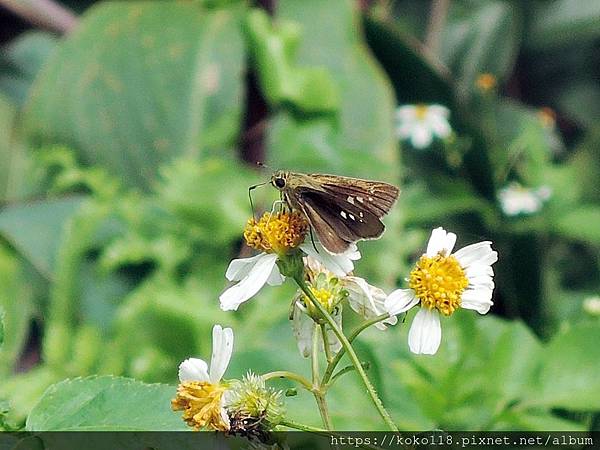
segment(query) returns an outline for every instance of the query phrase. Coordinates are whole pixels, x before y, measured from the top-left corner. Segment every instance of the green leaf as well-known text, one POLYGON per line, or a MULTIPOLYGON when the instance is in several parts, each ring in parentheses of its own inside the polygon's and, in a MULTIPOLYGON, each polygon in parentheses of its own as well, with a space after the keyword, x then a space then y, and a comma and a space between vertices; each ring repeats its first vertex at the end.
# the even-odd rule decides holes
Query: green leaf
POLYGON ((531 16, 527 44, 534 48, 544 48, 571 43, 581 44, 586 41, 591 41, 600 36, 600 3, 596 0, 554 0, 538 2, 531 16))
POLYGON ((77 150, 81 161, 103 166, 127 184, 149 188, 161 164, 180 154, 199 159, 209 152, 222 152, 236 143, 242 115, 242 79, 244 71, 244 45, 241 32, 241 8, 204 11, 196 2, 150 2, 108 2, 97 5, 87 11, 75 32, 71 34, 49 61, 34 84, 24 117, 25 125, 31 137, 39 142, 65 144, 77 150))
POLYGON ((398 151, 393 129, 393 116, 395 104, 391 87, 365 46, 356 27, 357 13, 354 3, 348 0, 334 0, 326 2, 315 0, 302 1, 286 0, 278 2, 277 19, 297 22, 301 27, 301 38, 298 44, 298 63, 303 66, 326 67, 342 93, 340 109, 335 117, 308 118, 295 116, 285 111, 274 116, 267 139, 268 154, 273 167, 308 170, 333 171, 343 174, 367 177, 392 178, 398 175, 398 151))
POLYGON ((170 401, 175 396, 175 387, 161 384, 147 384, 131 379, 109 376, 102 376, 66 380, 48 388, 27 419, 26 426, 27 431, 101 431, 105 430, 134 431, 160 431, 183 430, 187 428, 178 415, 171 410, 170 401))
POLYGON ((0 306, 0 348, 1 348, 4 342, 5 334, 4 322, 5 318, 5 314, 4 310, 0 306))
POLYGON ((271 23, 269 16, 264 11, 256 9, 250 13, 248 19, 248 33, 253 54, 257 67, 262 90, 269 102, 275 106, 282 103, 287 102, 305 112, 325 112, 335 110, 339 104, 339 92, 332 78, 324 67, 298 67, 295 63, 295 55, 301 31, 294 22, 279 21, 275 24, 271 23))
POLYGON ((0 211, 0 233, 42 274, 48 278, 53 278, 55 269, 55 263, 60 243, 60 236, 67 221, 80 207, 82 199, 77 197, 49 200, 26 204, 12 206, 0 211))
POLYGON ((24 33, 15 39, 5 48, 0 56, 0 91, 20 106, 24 103, 31 85, 42 65, 55 47, 57 42, 56 37, 49 33, 35 31, 24 33))
POLYGON ((600 328, 594 324, 576 326, 555 337, 545 349, 541 356, 542 364, 538 382, 534 385, 539 387, 528 392, 530 397, 526 400, 527 404, 555 407, 573 410, 594 411, 598 409, 598 400, 600 396, 600 379, 598 375, 600 371, 600 328))
POLYGON ((388 75, 395 89, 396 97, 400 103, 440 103, 450 106, 454 101, 448 70, 438 62, 426 56, 421 50, 419 43, 405 30, 393 23, 382 20, 373 15, 368 15, 365 19, 365 36, 369 45, 377 59, 381 63, 388 75))
POLYGON ((33 293, 31 285, 28 280, 23 262, 3 245, 0 246, 0 345, 0 366, 0 377, 6 377, 14 370, 16 361, 23 350, 33 312, 33 293))
POLYGON ((16 122, 17 114, 16 107, 0 94, 0 203, 18 200, 26 196, 32 189, 32 187, 35 183, 35 178, 30 170, 31 162, 26 148, 17 132, 16 122))
POLYGON ((557 232, 566 237, 572 239, 589 243, 595 245, 600 245, 600 228, 598 225, 600 222, 600 207, 596 205, 581 205, 570 211, 565 212, 562 216, 557 217, 554 225, 557 232))

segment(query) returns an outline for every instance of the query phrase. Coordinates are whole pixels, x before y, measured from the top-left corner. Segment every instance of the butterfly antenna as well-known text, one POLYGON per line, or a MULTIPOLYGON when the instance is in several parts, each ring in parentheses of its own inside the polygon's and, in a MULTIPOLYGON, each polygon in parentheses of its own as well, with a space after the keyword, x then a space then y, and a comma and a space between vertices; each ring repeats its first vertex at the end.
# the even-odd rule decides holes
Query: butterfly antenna
POLYGON ((252 217, 256 220, 254 206, 252 198, 251 191, 258 187, 262 186, 269 183, 269 181, 261 183, 249 187, 248 189, 248 193, 251 209, 252 213, 252 217))

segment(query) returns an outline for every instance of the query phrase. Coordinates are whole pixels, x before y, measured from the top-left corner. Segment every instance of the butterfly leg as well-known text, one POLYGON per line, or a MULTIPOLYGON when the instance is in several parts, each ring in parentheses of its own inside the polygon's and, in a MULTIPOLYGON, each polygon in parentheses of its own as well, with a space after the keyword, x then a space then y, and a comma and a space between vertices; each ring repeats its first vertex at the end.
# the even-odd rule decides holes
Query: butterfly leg
POLYGON ((312 245, 314 249, 318 254, 319 252, 316 246, 313 233, 312 227, 309 228, 309 233, 311 240, 312 245))

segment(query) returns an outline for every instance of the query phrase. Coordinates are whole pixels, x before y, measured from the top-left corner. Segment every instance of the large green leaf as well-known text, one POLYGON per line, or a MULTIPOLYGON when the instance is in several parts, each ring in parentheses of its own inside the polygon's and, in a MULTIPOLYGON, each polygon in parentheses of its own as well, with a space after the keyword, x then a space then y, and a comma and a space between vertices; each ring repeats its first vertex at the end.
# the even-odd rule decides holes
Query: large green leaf
POLYGON ((28 32, 21 35, 9 44, 0 55, 0 90, 17 104, 22 105, 26 98, 29 88, 42 65, 56 45, 57 39, 49 33, 41 32, 28 32))
POLYGON ((60 237, 67 220, 79 209, 82 199, 77 197, 51 200, 13 206, 0 212, 0 233, 44 276, 51 278, 54 274, 56 258, 61 240, 60 237))
POLYGON ((27 419, 26 428, 30 431, 98 431, 108 430, 157 431, 182 430, 186 429, 184 422, 170 409, 170 400, 175 396, 175 387, 166 385, 141 383, 132 379, 108 376, 101 376, 66 380, 50 387, 44 394, 27 419))
POLYGON ((83 161, 104 166, 128 184, 146 187, 150 185, 160 164, 179 155, 200 157, 210 151, 220 151, 234 144, 238 134, 242 104, 242 78, 244 67, 244 54, 240 23, 242 10, 203 10, 196 2, 109 2, 93 7, 87 12, 76 30, 58 49, 36 81, 26 109, 25 122, 28 132, 37 142, 66 144, 78 150, 83 161))
POLYGON ((574 410, 583 410, 594 411, 598 409, 600 398, 600 379, 598 375, 600 371, 600 328, 594 324, 576 326, 554 338, 542 354, 542 366, 537 385, 538 389, 532 389, 529 393, 531 397, 527 400, 528 404, 558 407, 574 410))
POLYGON ((341 104, 337 115, 317 118, 299 117, 288 112, 277 113, 271 124, 267 143, 269 156, 274 167, 309 170, 327 170, 349 175, 394 177, 398 171, 397 161, 398 157, 393 129, 394 96, 388 81, 363 44, 361 34, 356 25, 358 18, 354 3, 348 0, 336 0, 325 2, 314 0, 300 2, 293 0, 285 0, 278 3, 277 18, 297 22, 301 27, 301 36, 298 44, 297 59, 302 66, 324 67, 329 71, 341 93, 341 104))

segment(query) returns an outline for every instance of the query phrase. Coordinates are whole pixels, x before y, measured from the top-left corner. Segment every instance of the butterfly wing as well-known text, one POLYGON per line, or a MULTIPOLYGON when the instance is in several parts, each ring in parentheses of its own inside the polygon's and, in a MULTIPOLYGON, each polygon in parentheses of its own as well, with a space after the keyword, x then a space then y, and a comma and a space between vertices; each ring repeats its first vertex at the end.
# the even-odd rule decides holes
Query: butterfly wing
POLYGON ((296 198, 324 247, 332 253, 341 253, 349 248, 350 243, 363 239, 375 239, 380 237, 384 231, 385 227, 376 214, 365 208, 359 203, 352 203, 347 201, 346 197, 310 189, 306 189, 299 193, 296 198))
POLYGON ((347 202, 370 212, 380 218, 389 212, 396 201, 400 191, 396 186, 383 182, 366 180, 354 178, 320 174, 310 175, 317 179, 321 188, 332 195, 337 198, 341 197, 347 202))

